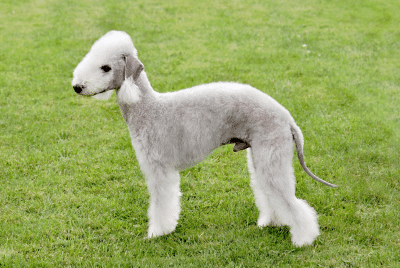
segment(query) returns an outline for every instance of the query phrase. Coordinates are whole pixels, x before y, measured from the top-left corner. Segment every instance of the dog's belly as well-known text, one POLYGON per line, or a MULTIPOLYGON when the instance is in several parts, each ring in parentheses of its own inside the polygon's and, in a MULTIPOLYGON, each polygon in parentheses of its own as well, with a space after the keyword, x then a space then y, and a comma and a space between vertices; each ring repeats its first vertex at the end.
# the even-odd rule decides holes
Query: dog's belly
POLYGON ((250 147, 249 143, 242 139, 233 137, 229 139, 224 142, 217 142, 217 140, 205 137, 201 140, 196 142, 191 143, 187 146, 184 144, 175 147, 180 149, 176 150, 172 150, 177 154, 175 158, 176 159, 175 166, 177 169, 182 170, 193 166, 201 162, 208 156, 217 148, 224 145, 231 144, 235 144, 233 151, 237 152, 241 150, 244 150, 250 147))

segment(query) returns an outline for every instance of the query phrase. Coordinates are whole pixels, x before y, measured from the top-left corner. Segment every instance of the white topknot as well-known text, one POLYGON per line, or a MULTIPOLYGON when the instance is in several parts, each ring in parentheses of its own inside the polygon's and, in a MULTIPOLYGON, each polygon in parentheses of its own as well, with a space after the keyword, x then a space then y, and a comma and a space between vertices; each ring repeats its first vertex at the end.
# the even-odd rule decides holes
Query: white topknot
POLYGON ((130 37, 127 33, 120 31, 110 31, 103 36, 94 43, 89 54, 94 56, 105 55, 120 55, 124 54, 126 55, 131 54, 135 57, 137 57, 137 52, 130 37))

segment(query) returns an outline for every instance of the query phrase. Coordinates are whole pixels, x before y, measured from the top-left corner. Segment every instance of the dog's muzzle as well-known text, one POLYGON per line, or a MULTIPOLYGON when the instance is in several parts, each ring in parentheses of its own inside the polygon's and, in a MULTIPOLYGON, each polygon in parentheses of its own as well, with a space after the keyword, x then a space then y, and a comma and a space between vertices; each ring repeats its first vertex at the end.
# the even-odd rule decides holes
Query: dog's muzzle
POLYGON ((80 94, 83 90, 85 87, 84 85, 77 85, 73 86, 73 87, 76 93, 80 94))

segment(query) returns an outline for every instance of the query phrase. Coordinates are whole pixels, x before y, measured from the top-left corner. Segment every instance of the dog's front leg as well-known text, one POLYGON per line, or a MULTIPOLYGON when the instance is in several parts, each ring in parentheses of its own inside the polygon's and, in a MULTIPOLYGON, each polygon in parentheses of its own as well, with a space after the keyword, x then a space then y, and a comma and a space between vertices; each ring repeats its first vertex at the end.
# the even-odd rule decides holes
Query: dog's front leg
POLYGON ((181 195, 179 186, 180 180, 179 172, 174 170, 153 169, 153 171, 146 173, 148 189, 150 194, 150 206, 148 212, 149 221, 148 238, 164 235, 173 232, 178 222, 180 211, 180 197, 181 195))

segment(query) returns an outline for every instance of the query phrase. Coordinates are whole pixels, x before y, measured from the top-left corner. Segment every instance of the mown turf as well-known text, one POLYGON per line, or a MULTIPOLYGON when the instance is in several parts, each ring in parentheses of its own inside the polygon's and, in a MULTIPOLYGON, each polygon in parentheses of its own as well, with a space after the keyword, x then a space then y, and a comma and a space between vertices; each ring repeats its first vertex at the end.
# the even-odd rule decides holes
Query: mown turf
POLYGON ((322 0, 244 1, 108 1, 3 0, 0 6, 0 267, 270 267, 398 267, 400 263, 400 171, 399 167, 400 131, 400 4, 395 0, 381 1, 377 0, 335 1, 322 0), (232 145, 219 148, 204 162, 181 173, 182 209, 180 224, 172 235, 146 240, 148 193, 130 144, 129 135, 114 98, 101 102, 75 95, 71 86, 72 72, 95 40, 112 28, 130 33, 155 91, 166 92, 214 81, 233 81, 250 84, 274 97, 291 112, 305 136, 305 155, 308 166, 317 175, 341 187, 330 189, 310 179, 295 160, 297 196, 308 201, 318 211, 321 235, 312 246, 297 248, 292 246, 288 227, 257 229, 256 222, 258 214, 250 187, 244 152, 232 153, 232 145))

